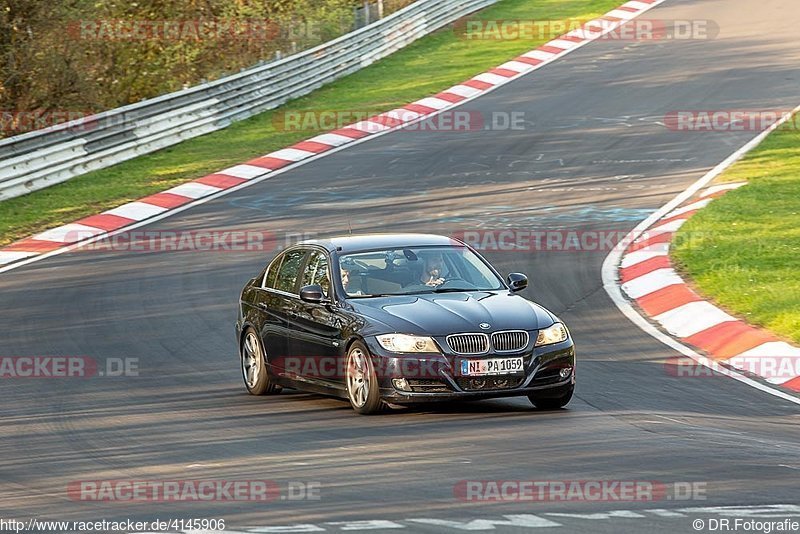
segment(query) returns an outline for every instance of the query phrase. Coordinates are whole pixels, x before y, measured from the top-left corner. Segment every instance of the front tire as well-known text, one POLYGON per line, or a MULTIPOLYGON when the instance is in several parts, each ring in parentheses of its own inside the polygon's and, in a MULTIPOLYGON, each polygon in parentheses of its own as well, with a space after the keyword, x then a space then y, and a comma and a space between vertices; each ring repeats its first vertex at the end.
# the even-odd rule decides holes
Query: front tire
POLYGON ((265 353, 259 337, 252 328, 248 328, 246 332, 240 347, 241 363, 242 372, 245 385, 249 393, 253 395, 265 395, 280 393, 281 387, 272 382, 267 371, 265 353))
POLYGON ((363 343, 356 341, 351 346, 348 352, 346 368, 346 382, 348 397, 352 407, 358 414, 367 415, 377 413, 385 409, 385 404, 380 397, 379 386, 368 350, 363 343))
POLYGON ((529 400, 537 409, 547 411, 561 409, 569 403, 574 393, 574 386, 570 386, 566 393, 560 397, 552 398, 538 398, 533 395, 528 395, 529 400))

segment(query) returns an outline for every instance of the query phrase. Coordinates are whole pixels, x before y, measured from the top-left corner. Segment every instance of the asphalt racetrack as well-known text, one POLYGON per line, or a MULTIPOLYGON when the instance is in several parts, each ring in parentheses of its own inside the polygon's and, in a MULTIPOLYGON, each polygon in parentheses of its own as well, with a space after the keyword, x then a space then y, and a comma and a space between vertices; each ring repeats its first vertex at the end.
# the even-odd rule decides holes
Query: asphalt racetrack
MULTIPOLYGON (((602 287, 600 269, 608 249, 563 252, 556 250, 485 251, 500 272, 524 271, 532 282, 525 295, 552 309, 569 325, 578 349, 578 392, 566 410, 539 413, 523 398, 401 409, 376 417, 357 416, 345 401, 287 390, 275 397, 247 396, 240 375, 234 329, 238 291, 275 253, 84 251, 60 255, 0 275, 0 356, 54 355, 138 359, 139 376, 0 381, 0 517, 72 520, 183 518, 225 518, 228 531, 301 524, 327 531, 341 531, 341 521, 375 521, 376 531, 449 532, 475 525, 508 533, 552 528, 560 532, 693 532, 692 520, 751 514, 754 506, 800 504, 800 406, 723 377, 674 377, 663 363, 675 353, 635 327, 615 307, 602 287), (271 502, 88 502, 73 499, 66 489, 78 480, 273 480, 287 498, 289 483, 319 485, 319 499, 277 499, 271 502), (459 500, 453 489, 463 480, 581 480, 697 483, 705 500, 494 502, 459 500), (512 525, 468 522, 480 519, 505 520, 512 525), (724 513, 717 506, 745 507, 724 513)), ((507 229, 626 232, 756 135, 746 131, 693 133, 665 128, 664 115, 677 110, 792 109, 800 102, 799 10, 795 0, 671 0, 644 15, 651 19, 712 19, 721 29, 716 39, 673 41, 598 41, 463 106, 481 114, 524 113, 524 128, 466 132, 398 131, 346 149, 150 225, 144 229, 187 231, 214 228, 325 236, 354 232, 425 232, 449 235, 507 229)), ((776 519, 800 515, 800 509, 777 508, 776 519)))

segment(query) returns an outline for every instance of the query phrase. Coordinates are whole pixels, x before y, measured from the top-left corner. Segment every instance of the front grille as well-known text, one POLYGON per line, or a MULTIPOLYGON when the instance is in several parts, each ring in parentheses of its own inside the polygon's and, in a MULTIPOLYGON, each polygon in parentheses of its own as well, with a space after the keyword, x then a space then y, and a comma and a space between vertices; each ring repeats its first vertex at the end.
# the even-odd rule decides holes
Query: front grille
POLYGON ((469 391, 484 391, 510 389, 518 387, 523 383, 525 376, 509 375, 507 376, 481 377, 460 377, 456 379, 458 385, 462 390, 469 391))
POLYGON ((446 337, 447 342, 453 352, 459 354, 474 355, 487 353, 489 349, 489 339, 488 334, 478 333, 472 334, 454 334, 446 337))
POLYGON ((529 335, 527 331, 521 330, 509 331, 497 332, 492 334, 492 344, 496 352, 512 352, 522 350, 528 345, 529 339, 529 335))
POLYGON ((409 379, 408 382, 413 392, 426 393, 435 393, 448 392, 452 391, 445 383, 439 380, 431 379, 409 379))

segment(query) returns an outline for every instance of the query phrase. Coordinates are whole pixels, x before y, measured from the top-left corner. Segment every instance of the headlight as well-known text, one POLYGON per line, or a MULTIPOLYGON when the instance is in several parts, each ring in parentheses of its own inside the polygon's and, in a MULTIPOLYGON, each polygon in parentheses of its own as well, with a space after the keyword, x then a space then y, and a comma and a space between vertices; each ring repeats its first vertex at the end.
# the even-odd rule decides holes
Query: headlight
POLYGON ((376 337, 381 346, 388 351, 402 353, 439 353, 439 350, 432 338, 402 334, 389 334, 376 337))
POLYGON ((545 329, 539 331, 536 342, 536 346, 548 345, 565 341, 568 337, 568 333, 566 327, 561 323, 558 322, 545 329))

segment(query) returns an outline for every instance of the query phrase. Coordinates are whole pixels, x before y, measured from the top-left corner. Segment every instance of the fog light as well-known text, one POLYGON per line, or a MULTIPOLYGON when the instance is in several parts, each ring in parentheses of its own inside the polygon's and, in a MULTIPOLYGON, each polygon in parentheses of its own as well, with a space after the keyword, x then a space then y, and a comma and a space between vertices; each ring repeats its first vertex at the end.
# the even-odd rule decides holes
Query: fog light
POLYGON ((393 379, 393 384, 396 389, 403 391, 411 391, 411 387, 410 386, 405 378, 400 378, 398 379, 393 379))
POLYGON ((572 367, 566 367, 561 369, 559 373, 560 377, 560 378, 564 379, 570 376, 572 372, 572 367))

